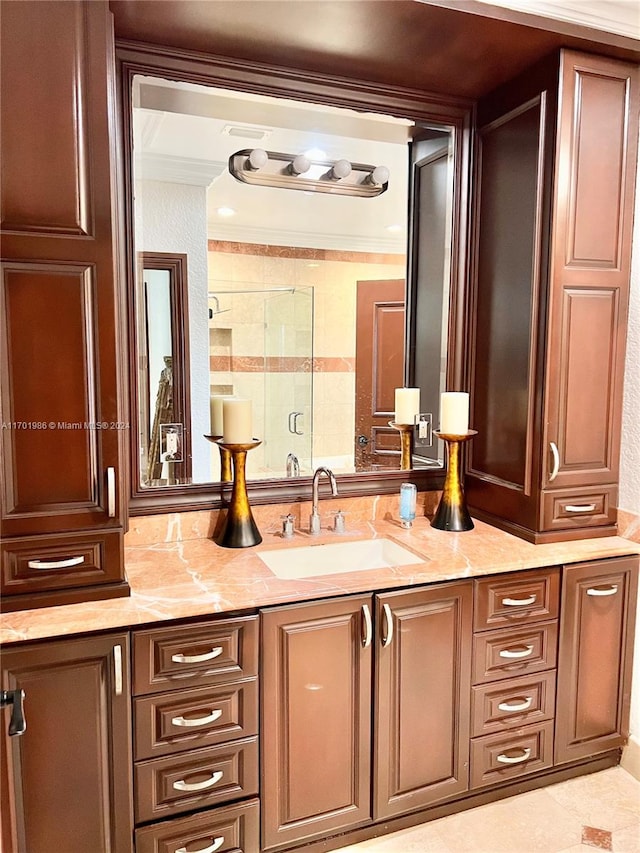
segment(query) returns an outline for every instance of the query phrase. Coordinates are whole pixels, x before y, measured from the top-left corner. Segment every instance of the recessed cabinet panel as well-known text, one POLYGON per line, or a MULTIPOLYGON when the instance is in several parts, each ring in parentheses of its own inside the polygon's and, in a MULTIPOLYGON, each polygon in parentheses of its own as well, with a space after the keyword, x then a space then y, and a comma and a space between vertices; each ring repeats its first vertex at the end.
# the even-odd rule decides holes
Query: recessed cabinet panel
POLYGON ((9 427, 3 431, 8 476, 4 478, 5 514, 11 517, 35 513, 54 515, 68 511, 68 504, 80 505, 88 512, 99 509, 98 456, 98 416, 97 388, 95 283, 91 267, 84 265, 7 264, 3 268, 4 337, 8 369, 19 381, 3 384, 3 408, 9 427), (30 333, 34 327, 38 329, 37 337, 30 333))
POLYGON ((370 597, 355 596, 346 598, 265 611, 263 615, 263 698, 261 716, 263 843, 265 849, 338 831, 370 820, 371 678, 372 630, 370 597))
POLYGON ((3 7, 2 63, 0 76, 3 114, 12 115, 12 121, 2 122, 2 229, 7 230, 77 236, 91 232, 91 189, 87 127, 87 100, 91 94, 88 55, 91 49, 87 3, 60 3, 55 17, 42 14, 42 3, 15 3, 3 7), (69 92, 69 97, 63 100, 55 95, 63 90, 69 92), (31 132, 15 133, 17 127, 30 128, 31 132), (12 31, 21 33, 18 38, 9 35, 12 31))

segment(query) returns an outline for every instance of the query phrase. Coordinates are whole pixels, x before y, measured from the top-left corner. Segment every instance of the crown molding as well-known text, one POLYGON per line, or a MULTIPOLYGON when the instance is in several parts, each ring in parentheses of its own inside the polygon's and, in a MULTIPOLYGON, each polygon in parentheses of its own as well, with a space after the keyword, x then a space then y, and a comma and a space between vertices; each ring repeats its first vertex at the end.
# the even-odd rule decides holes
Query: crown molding
POLYGON ((374 237, 311 232, 262 228, 248 228, 239 226, 208 223, 208 239, 213 240, 316 249, 333 249, 348 252, 356 252, 390 254, 406 254, 406 236, 400 235, 374 237))
POLYGON ((136 177, 145 180, 153 180, 207 187, 226 170, 227 166, 226 162, 198 159, 146 152, 135 157, 136 171, 136 177))

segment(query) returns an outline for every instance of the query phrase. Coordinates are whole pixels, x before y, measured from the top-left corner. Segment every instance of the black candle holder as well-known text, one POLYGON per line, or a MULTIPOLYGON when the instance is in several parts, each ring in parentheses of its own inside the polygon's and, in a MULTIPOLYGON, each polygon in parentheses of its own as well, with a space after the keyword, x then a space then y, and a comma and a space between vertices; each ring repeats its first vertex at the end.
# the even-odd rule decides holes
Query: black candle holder
POLYGON ((253 547, 263 541, 253 517, 247 494, 245 470, 247 452, 259 446, 262 442, 255 439, 251 442, 234 444, 217 441, 222 451, 227 451, 232 462, 233 476, 233 485, 231 497, 225 520, 219 530, 214 535, 214 540, 220 547, 235 548, 253 547))
POLYGON ((430 525, 437 529, 451 531, 465 531, 473 529, 474 525, 467 508, 462 483, 460 465, 460 451, 462 444, 470 440, 478 433, 474 430, 469 430, 463 434, 448 434, 435 430, 434 434, 446 442, 447 450, 447 470, 442 495, 435 515, 430 525))

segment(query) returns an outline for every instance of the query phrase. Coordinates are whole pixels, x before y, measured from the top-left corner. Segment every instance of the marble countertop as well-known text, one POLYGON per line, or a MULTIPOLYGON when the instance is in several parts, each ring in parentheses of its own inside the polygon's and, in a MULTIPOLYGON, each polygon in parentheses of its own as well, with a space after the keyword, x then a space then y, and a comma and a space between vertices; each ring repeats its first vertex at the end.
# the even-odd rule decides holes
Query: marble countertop
POLYGON ((1 614, 0 621, 0 642, 8 643, 146 625, 197 616, 204 617, 262 607, 361 592, 390 589, 629 554, 640 553, 639 544, 616 536, 540 545, 533 545, 476 520, 474 530, 458 534, 432 529, 427 518, 417 517, 411 530, 405 530, 388 514, 374 521, 352 519, 345 535, 325 532, 318 538, 297 532, 292 539, 284 540, 276 531, 280 524, 272 519, 261 545, 244 549, 222 549, 207 537, 208 520, 199 526, 168 515, 169 527, 149 543, 136 527, 125 537, 125 566, 131 589, 131 597, 1 614), (265 550, 370 538, 385 536, 423 557, 425 562, 414 565, 289 580, 278 579, 257 556, 265 550), (172 525, 184 526, 178 535, 171 535, 172 525))

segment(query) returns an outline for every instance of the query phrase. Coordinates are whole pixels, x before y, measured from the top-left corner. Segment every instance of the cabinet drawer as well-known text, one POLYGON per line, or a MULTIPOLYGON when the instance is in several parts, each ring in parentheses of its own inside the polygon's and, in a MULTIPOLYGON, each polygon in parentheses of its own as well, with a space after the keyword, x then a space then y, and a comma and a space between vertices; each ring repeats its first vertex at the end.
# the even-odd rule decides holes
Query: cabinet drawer
POLYGON ((164 691, 170 689, 236 680, 257 675, 258 667, 258 616, 251 616, 235 619, 223 619, 172 628, 134 632, 134 691, 136 695, 164 691))
POLYGON ((616 524, 616 512, 615 507, 617 491, 617 486, 599 486, 587 488, 549 491, 543 493, 543 518, 542 522, 544 530, 555 530, 616 524))
POLYGON ((176 753, 257 734, 258 728, 258 695, 257 678, 242 682, 174 692, 135 699, 135 759, 138 760, 176 753))
POLYGON ((188 752, 183 754, 138 763, 135 767, 135 815, 137 823, 147 822, 183 812, 194 810, 258 794, 258 742, 257 737, 188 752))
POLYGON ((484 579, 475 582, 474 619, 474 630, 479 631, 504 627, 516 623, 533 622, 557 618, 559 605, 559 568, 552 568, 484 579))
POLYGON ((494 681, 498 679, 555 668, 557 649, 557 621, 552 621, 519 628, 499 630, 476 635, 474 639, 473 664, 473 684, 479 684, 494 681))
POLYGON ((135 835, 135 853, 179 853, 186 850, 191 851, 214 850, 218 853, 259 853, 259 804, 257 799, 243 803, 215 808, 186 817, 171 820, 136 830, 135 835))
POLYGON ((107 532, 94 531, 86 534, 61 534, 38 537, 6 539, 2 542, 2 570, 1 587, 2 595, 13 595, 120 582, 123 576, 123 540, 121 531, 107 532))
POLYGON ((498 734, 477 738, 471 741, 471 788, 498 783, 514 777, 532 773, 552 765, 553 757, 553 721, 548 721, 498 734))
POLYGON ((536 675, 504 680, 486 685, 472 688, 472 737, 503 731, 509 727, 526 725, 553 718, 555 703, 555 682, 556 672, 553 670, 536 675))

